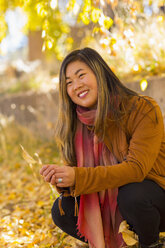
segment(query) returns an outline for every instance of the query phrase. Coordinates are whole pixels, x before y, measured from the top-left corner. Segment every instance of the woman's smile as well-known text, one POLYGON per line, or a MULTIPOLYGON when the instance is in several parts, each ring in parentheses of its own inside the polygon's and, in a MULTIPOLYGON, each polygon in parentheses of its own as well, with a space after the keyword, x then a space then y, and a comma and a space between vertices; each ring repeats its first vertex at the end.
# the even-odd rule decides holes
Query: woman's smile
POLYGON ((79 93, 78 96, 78 97, 83 98, 87 95, 89 91, 87 90, 84 91, 79 93))

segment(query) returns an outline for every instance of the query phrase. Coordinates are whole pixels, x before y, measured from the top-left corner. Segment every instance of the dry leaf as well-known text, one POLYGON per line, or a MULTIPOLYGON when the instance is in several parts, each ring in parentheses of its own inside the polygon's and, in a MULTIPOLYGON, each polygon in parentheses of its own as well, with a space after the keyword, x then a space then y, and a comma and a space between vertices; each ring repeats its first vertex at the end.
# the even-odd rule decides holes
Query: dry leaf
POLYGON ((138 239, 136 234, 133 231, 129 230, 129 226, 126 221, 125 221, 121 222, 121 223, 119 227, 119 233, 122 233, 122 235, 124 242, 128 245, 134 245, 138 243, 138 239))
POLYGON ((165 232, 160 232, 159 235, 160 238, 165 238, 165 232))
POLYGON ((31 169, 34 176, 38 183, 40 184, 42 179, 41 180, 41 176, 39 174, 38 168, 34 167, 34 164, 42 164, 42 163, 37 153, 34 154, 37 154, 38 158, 37 158, 39 162, 38 162, 32 158, 29 154, 24 148, 21 144, 20 146, 22 150, 22 155, 25 160, 28 164, 31 169))
POLYGON ((126 244, 131 246, 136 244, 139 242, 136 240, 127 233, 125 232, 123 232, 122 235, 123 239, 126 244))
POLYGON ((29 154, 20 143, 20 146, 22 150, 22 155, 26 162, 30 164, 34 164, 38 162, 32 158, 29 154))

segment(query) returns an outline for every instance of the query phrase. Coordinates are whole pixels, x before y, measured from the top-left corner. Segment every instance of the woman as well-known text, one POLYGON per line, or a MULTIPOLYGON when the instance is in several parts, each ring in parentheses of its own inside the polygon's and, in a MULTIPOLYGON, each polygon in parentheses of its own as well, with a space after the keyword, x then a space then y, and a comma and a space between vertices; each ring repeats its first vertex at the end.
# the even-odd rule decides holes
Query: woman
POLYGON ((59 95, 59 115, 56 130, 56 136, 64 161, 64 166, 52 165, 44 165, 40 172, 46 181, 56 186, 61 193, 61 197, 56 200, 52 209, 52 216, 55 224, 67 233, 76 238, 89 243, 90 247, 103 248, 117 248, 123 245, 122 237, 118 232, 119 225, 124 218, 132 229, 138 235, 140 247, 163 247, 159 240, 159 231, 165 231, 165 144, 163 118, 159 107, 153 99, 141 96, 124 86, 114 74, 100 55, 94 50, 90 48, 84 48, 70 53, 63 61, 60 72, 59 95), (74 216, 74 207, 79 206, 78 217, 74 216))

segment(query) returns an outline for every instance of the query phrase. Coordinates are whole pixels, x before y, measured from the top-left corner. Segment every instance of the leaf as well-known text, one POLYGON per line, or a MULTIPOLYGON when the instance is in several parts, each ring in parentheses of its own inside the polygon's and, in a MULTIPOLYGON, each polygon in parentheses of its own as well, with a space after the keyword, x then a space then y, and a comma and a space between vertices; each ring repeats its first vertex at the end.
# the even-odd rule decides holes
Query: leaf
POLYGON ((33 174, 35 178, 38 182, 39 183, 41 183, 41 176, 39 176, 38 169, 38 168, 36 168, 32 165, 37 164, 43 165, 42 164, 42 162, 39 157, 37 153, 35 153, 36 158, 37 156, 38 161, 34 160, 24 148, 20 143, 20 146, 22 150, 22 155, 25 160, 28 164, 31 169, 33 174), (37 169, 37 171, 35 170, 37 169))
POLYGON ((138 243, 138 239, 136 234, 134 232, 129 230, 129 228, 128 230, 129 226, 125 220, 122 222, 121 223, 119 227, 119 233, 122 233, 122 235, 124 242, 128 245, 134 245, 138 243))
POLYGON ((82 22, 86 25, 88 25, 90 22, 89 16, 87 12, 82 12, 84 13, 80 13, 79 16, 82 22))
POLYGON ((137 244, 138 242, 138 241, 131 237, 128 233, 124 232, 122 234, 123 240, 124 240, 126 244, 131 246, 137 244))
POLYGON ((99 9, 94 8, 91 13, 91 18, 92 22, 97 23, 99 20, 101 14, 101 10, 99 9))
POLYGON ((29 154, 20 143, 20 146, 22 150, 22 155, 25 161, 30 164, 34 164, 38 162, 32 158, 29 154))
POLYGON ((165 232, 160 232, 159 234, 160 238, 164 238, 165 236, 165 232))
POLYGON ((104 26, 107 30, 108 29, 113 25, 113 20, 109 17, 105 17, 104 22, 104 26))
POLYGON ((34 153, 34 156, 37 158, 39 166, 40 165, 42 165, 42 162, 38 154, 39 153, 34 153))
POLYGON ((121 233, 128 229, 128 225, 126 221, 124 221, 126 220, 122 221, 119 227, 119 233, 121 233))

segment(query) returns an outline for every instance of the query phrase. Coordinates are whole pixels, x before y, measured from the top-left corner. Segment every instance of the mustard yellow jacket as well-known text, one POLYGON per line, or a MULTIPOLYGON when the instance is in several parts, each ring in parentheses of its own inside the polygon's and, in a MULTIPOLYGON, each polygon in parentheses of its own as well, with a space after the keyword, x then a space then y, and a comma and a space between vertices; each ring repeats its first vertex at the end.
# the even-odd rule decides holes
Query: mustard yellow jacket
POLYGON ((110 188, 118 187, 130 183, 143 181, 145 178, 153 180, 165 189, 165 140, 163 119, 161 111, 157 103, 153 99, 146 97, 151 102, 153 106, 153 108, 145 99, 135 96, 131 99, 126 101, 124 105, 129 109, 134 105, 135 105, 131 112, 122 119, 120 126, 116 125, 114 121, 107 119, 106 133, 105 135, 104 142, 120 163, 116 164, 116 165, 91 167, 74 167, 75 173, 75 186, 71 193, 74 196, 96 192, 110 188))

